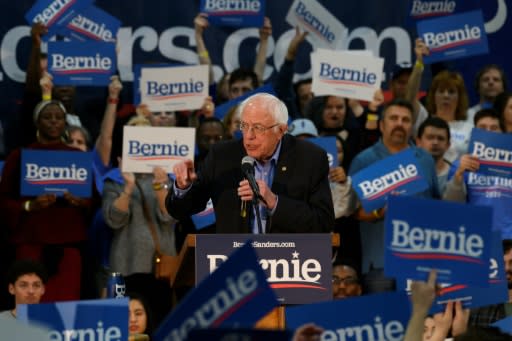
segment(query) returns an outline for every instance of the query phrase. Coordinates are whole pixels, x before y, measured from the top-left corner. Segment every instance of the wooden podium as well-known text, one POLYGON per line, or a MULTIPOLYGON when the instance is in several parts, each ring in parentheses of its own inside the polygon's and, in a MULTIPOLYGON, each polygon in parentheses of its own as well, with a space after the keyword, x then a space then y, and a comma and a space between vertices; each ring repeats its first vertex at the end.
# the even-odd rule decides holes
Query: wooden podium
MULTIPOLYGON (((171 286, 175 288, 188 287, 193 287, 195 284, 195 257, 196 235, 190 233, 185 240, 180 252, 177 257, 178 266, 175 273, 171 274, 171 286)), ((265 316, 256 324, 256 328, 269 329, 285 329, 285 316, 284 307, 280 306, 271 311, 270 313, 265 316)), ((334 232, 331 239, 332 247, 337 248, 340 244, 340 235, 334 232)))

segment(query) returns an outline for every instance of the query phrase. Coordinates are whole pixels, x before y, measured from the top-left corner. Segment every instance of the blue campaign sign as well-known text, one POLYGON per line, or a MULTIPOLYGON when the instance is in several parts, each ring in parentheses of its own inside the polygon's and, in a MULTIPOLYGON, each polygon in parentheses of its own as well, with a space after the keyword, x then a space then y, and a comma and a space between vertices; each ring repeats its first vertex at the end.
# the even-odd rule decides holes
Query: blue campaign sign
POLYGON ((270 84, 266 84, 243 95, 229 101, 221 105, 216 107, 214 115, 218 118, 222 120, 227 113, 233 106, 237 105, 247 98, 257 93, 268 93, 273 95, 277 95, 276 94, 272 85, 270 84))
POLYGON ((265 234, 261 235, 233 234, 218 235, 198 234, 196 238, 195 258, 196 262, 196 282, 200 281, 215 271, 217 267, 223 263, 233 251, 241 247, 250 238, 258 256, 259 262, 266 275, 269 284, 276 294, 281 304, 303 304, 328 300, 332 299, 331 234, 307 234, 265 234))
POLYGON ((121 21, 96 6, 90 6, 71 20, 67 25, 60 29, 59 33, 73 40, 82 41, 86 41, 91 40, 96 41, 115 42, 117 33, 121 25, 121 21))
POLYGON ((497 321, 490 326, 497 327, 503 332, 512 335, 512 316, 509 316, 504 319, 497 321))
POLYGON ((128 340, 128 314, 129 316, 128 304, 129 300, 126 298, 121 299, 107 299, 74 301, 53 303, 21 305, 17 308, 17 316, 18 320, 32 324, 39 324, 50 329, 48 336, 50 340, 69 340, 71 335, 78 340, 128 340))
POLYGON ((501 177, 512 178, 512 135, 487 131, 477 128, 473 128, 468 148, 468 152, 479 159, 480 165, 478 173, 486 175, 497 176, 501 177))
POLYGON ((370 212, 385 206, 389 194, 405 196, 411 195, 422 191, 428 188, 428 184, 423 174, 412 149, 408 148, 406 150, 388 157, 380 161, 375 163, 352 176, 352 186, 358 196, 365 211, 370 212))
POLYGON ((447 1, 431 0, 413 0, 409 1, 408 16, 408 21, 409 23, 429 18, 429 19, 446 16, 468 11, 480 9, 480 0, 451 0, 447 1))
POLYGON ((251 244, 247 243, 236 251, 210 276, 205 279, 181 301, 180 305, 173 310, 155 332, 152 339, 156 341, 165 340, 179 341, 186 340, 188 333, 193 329, 224 327, 234 327, 251 328, 257 321, 278 304, 276 297, 266 281, 266 277, 258 263, 256 254, 251 244))
POLYGON ((25 18, 30 25, 39 22, 45 25, 48 29, 48 33, 42 36, 43 41, 47 41, 58 33, 62 26, 66 25, 79 13, 93 4, 94 0, 38 0, 25 15, 25 18))
POLYGON ((460 284, 456 284, 442 288, 439 293, 431 309, 432 314, 443 311, 446 303, 451 300, 460 300, 465 308, 475 308, 502 303, 508 301, 508 291, 507 280, 504 266, 503 255, 503 250, 500 232, 493 232, 491 238, 492 242, 490 264, 488 271, 488 288, 483 288, 460 284))
POLYGON ((488 286, 488 279, 491 244, 492 211, 491 207, 478 206, 442 201, 409 197, 393 196, 388 199, 388 207, 385 219, 385 274, 400 281, 404 281, 408 279, 419 280, 426 280, 428 274, 431 269, 437 269, 439 282, 446 283, 466 284, 484 288, 488 286))
POLYGON ((238 328, 234 329, 218 328, 220 329, 200 329, 191 331, 186 341, 202 341, 206 340, 211 341, 225 341, 229 340, 234 341, 238 340, 242 341, 277 341, 290 340, 291 336, 292 336, 290 332, 286 330, 269 330, 247 329, 242 329, 238 328))
POLYGON ((48 42, 48 70, 53 77, 54 84, 60 85, 107 86, 110 82, 110 77, 116 72, 117 66, 117 57, 115 49, 115 44, 111 42, 48 42))
POLYGON ((339 162, 338 161, 338 156, 336 144, 336 138, 332 136, 328 137, 326 137, 310 138, 307 140, 315 144, 325 150, 327 154, 329 163, 329 167, 332 168, 338 166, 339 162))
POLYGON ((201 0, 199 12, 208 14, 208 22, 213 25, 218 26, 245 27, 262 27, 265 13, 265 0, 253 0, 249 1, 245 0, 234 0, 230 1, 220 0, 201 0))
MULTIPOLYGON (((491 256, 489 264, 488 288, 483 288, 475 287, 464 284, 460 284, 438 283, 441 287, 429 313, 433 314, 444 311, 446 302, 456 300, 461 301, 464 308, 476 308, 484 306, 502 303, 508 300, 508 292, 506 275, 504 266, 501 236, 499 232, 492 232, 491 256)), ((413 280, 407 280, 407 283, 401 281, 397 281, 397 288, 400 290, 406 290, 410 295, 410 285, 413 280)))
POLYGON ((212 200, 210 199, 207 204, 206 209, 201 212, 198 213, 191 216, 192 221, 196 229, 196 230, 200 230, 215 223, 216 222, 216 218, 213 206, 212 200))
POLYGON ((488 53, 488 45, 487 36, 485 30, 482 12, 478 10, 435 19, 421 21, 417 23, 418 36, 421 37, 430 50, 430 55, 424 57, 424 62, 428 64, 443 61, 463 58, 488 53))
POLYGON ((286 327, 293 330, 306 323, 313 323, 325 329, 320 340, 346 340, 350 339, 359 340, 403 340, 405 331, 410 314, 410 307, 409 300, 405 292, 387 292, 387 293, 368 295, 337 300, 321 303, 317 303, 288 308, 286 308, 286 327))
POLYGON ((92 153, 88 152, 72 151, 46 151, 23 149, 21 156, 21 167, 20 194, 27 196, 35 196, 46 193, 53 193, 60 195, 67 191, 76 196, 83 197, 90 197, 92 189, 92 162, 93 158, 92 153))

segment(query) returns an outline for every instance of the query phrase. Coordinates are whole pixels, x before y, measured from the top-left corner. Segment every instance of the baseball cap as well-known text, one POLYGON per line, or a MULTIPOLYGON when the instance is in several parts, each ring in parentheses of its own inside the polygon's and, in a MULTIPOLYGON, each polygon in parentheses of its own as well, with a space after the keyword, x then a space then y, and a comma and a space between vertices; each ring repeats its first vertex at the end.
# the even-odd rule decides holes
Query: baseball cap
POLYGON ((315 126, 311 120, 301 118, 303 119, 296 119, 292 121, 288 128, 288 132, 292 135, 294 136, 305 135, 316 137, 318 136, 318 132, 315 126))
POLYGON ((393 69, 391 75, 391 79, 393 80, 397 78, 404 73, 411 73, 413 69, 413 65, 409 62, 403 62, 396 64, 393 69))

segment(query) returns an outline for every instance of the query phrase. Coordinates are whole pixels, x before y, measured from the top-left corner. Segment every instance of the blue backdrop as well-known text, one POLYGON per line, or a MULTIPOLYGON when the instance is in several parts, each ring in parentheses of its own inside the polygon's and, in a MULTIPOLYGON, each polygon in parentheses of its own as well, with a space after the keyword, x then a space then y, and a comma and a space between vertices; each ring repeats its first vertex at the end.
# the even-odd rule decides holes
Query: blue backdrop
MULTIPOLYGON (((119 36, 121 52, 119 67, 123 82, 129 86, 133 78, 132 68, 134 64, 147 62, 195 63, 197 60, 193 35, 193 20, 198 11, 200 1, 136 0, 97 0, 95 5, 121 20, 122 24, 119 36)), ((335 1, 319 0, 348 30, 348 38, 344 45, 350 48, 369 48, 385 58, 385 68, 387 75, 395 63, 413 60, 412 49, 416 36, 414 27, 406 23, 409 2, 405 0, 394 0, 392 7, 388 2, 379 0, 335 1)), ((22 92, 22 84, 28 59, 30 40, 29 35, 30 29, 23 17, 35 0, 5 1, 0 16, 0 112, 0 118, 4 123, 16 115, 22 92)), ((512 49, 507 45, 506 32, 512 31, 512 25, 507 12, 509 6, 502 0, 481 0, 489 38, 490 54, 457 61, 451 64, 464 74, 467 86, 474 101, 473 76, 482 65, 492 62, 503 66, 509 75, 512 67, 507 61, 512 59, 512 49)), ((235 29, 210 27, 205 31, 205 40, 215 67, 215 78, 220 78, 224 72, 230 71, 239 66, 252 66, 258 41, 258 30, 254 28, 235 29)), ((295 31, 284 19, 293 0, 267 1, 266 15, 272 20, 273 36, 269 46, 265 78, 269 81, 282 64, 288 43, 295 31)), ((311 44, 305 44, 298 56, 296 77, 307 77, 310 68, 309 53, 312 48, 311 44)), ((105 89, 80 88, 81 99, 77 102, 78 107, 92 97, 105 96, 105 89)), ((130 99, 132 92, 127 89, 122 91, 130 99)))

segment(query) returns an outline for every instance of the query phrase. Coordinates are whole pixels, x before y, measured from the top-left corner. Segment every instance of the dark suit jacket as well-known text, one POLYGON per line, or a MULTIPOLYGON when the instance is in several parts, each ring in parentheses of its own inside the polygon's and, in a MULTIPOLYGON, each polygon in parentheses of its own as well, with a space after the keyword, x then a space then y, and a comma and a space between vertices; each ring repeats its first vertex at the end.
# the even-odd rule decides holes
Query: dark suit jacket
MULTIPOLYGON (((309 142, 299 140, 287 133, 283 138, 279 158, 275 170, 272 186, 272 190, 278 197, 278 203, 274 213, 267 222, 266 231, 270 233, 319 233, 330 232, 334 225, 334 213, 332 199, 328 179, 328 162, 326 154, 323 150, 309 142)), ((178 220, 203 210, 209 198, 212 197, 216 218, 216 233, 250 233, 249 219, 241 217, 241 201, 237 194, 239 183, 243 178, 241 167, 241 160, 246 154, 242 141, 231 140, 213 145, 198 175, 198 179, 184 197, 179 199, 174 197, 170 190, 167 202, 167 207, 170 214, 178 220)))

